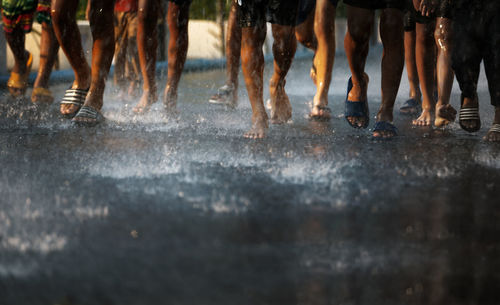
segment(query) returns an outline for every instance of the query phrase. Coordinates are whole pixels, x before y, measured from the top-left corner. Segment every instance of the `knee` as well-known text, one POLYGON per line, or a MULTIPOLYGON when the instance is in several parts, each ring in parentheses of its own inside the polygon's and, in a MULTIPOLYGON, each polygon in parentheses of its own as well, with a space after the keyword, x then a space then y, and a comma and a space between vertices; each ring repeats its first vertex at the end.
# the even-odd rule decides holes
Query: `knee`
POLYGON ((357 44, 368 44, 371 32, 371 24, 369 23, 357 23, 359 24, 351 25, 351 23, 348 27, 348 33, 351 39, 357 44))
POLYGON ((296 38, 297 41, 306 47, 311 49, 312 48, 314 44, 314 40, 312 36, 302 32, 297 31, 295 34, 296 38))

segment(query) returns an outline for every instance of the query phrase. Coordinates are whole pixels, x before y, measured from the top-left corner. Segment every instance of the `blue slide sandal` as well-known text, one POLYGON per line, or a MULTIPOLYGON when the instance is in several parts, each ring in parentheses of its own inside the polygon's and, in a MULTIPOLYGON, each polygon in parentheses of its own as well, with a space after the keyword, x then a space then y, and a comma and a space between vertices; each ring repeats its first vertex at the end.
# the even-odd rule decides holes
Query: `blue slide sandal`
POLYGON ((351 101, 348 99, 349 93, 353 86, 352 82, 352 78, 349 78, 346 98, 345 103, 345 112, 344 114, 347 121, 353 128, 360 128, 360 126, 351 123, 347 118, 350 117, 358 117, 365 118, 365 122, 362 128, 367 128, 369 123, 369 110, 367 101, 351 101))

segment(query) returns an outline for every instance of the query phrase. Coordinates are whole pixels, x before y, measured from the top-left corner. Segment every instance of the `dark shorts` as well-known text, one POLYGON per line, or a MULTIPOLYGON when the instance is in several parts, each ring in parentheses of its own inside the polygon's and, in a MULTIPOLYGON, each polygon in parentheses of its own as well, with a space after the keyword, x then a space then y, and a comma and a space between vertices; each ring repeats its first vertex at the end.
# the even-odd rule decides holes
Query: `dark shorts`
POLYGON ((191 4, 192 0, 167 0, 170 2, 176 3, 175 4, 180 6, 189 5, 191 4))
POLYGON ((344 0, 344 4, 355 7, 373 10, 378 9, 394 8, 402 10, 404 10, 406 6, 406 0, 344 0))
POLYGON ((252 27, 264 24, 266 21, 275 24, 289 26, 294 26, 296 21, 299 0, 235 0, 238 4, 238 19, 240 27, 252 27))
POLYGON ((411 31, 415 30, 415 23, 425 24, 435 20, 436 17, 440 17, 445 18, 452 19, 452 6, 450 0, 441 0, 440 5, 436 11, 432 16, 426 17, 428 16, 423 16, 420 12, 415 10, 414 6, 411 0, 408 0, 407 6, 407 10, 405 14, 405 31, 411 31))
MULTIPOLYGON (((299 3, 298 11, 297 16, 296 25, 298 25, 302 23, 307 19, 310 14, 314 9, 315 8, 316 0, 300 0, 299 3)), ((336 7, 338 3, 339 0, 329 0, 332 4, 332 5, 336 7)))

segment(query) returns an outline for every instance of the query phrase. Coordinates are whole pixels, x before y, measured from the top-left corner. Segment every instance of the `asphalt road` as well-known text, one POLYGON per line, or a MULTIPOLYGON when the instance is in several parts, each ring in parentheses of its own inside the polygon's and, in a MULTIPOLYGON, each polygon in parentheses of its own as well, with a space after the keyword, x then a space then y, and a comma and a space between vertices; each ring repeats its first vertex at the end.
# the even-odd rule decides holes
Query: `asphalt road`
MULTIPOLYGON (((267 139, 256 141, 244 139, 241 134, 250 127, 250 106, 242 88, 239 108, 231 110, 207 104, 208 97, 223 83, 224 71, 186 73, 181 82, 178 120, 164 117, 160 103, 146 116, 133 116, 131 109, 135 102, 117 100, 109 87, 103 112, 108 122, 95 128, 78 129, 57 116, 57 104, 40 114, 26 101, 15 102, 3 97, 0 109, 0 305, 47 304, 205 304, 498 304, 500 253, 500 145, 481 141, 493 117, 483 73, 479 85, 483 129, 477 134, 466 134, 456 123, 446 129, 411 128, 411 118, 396 114, 395 121, 401 135, 390 141, 372 140, 370 130, 358 131, 349 127, 342 115, 349 66, 341 55, 336 61, 330 99, 334 116, 330 123, 312 123, 306 117, 314 88, 308 77, 310 60, 295 62, 286 86, 293 105, 293 122, 283 126, 272 126, 267 139)), ((369 100, 372 116, 380 104, 380 52, 371 53, 367 70, 371 78, 369 100)), ((402 103, 409 92, 405 75, 397 103, 402 103)), ((459 91, 455 84, 452 104, 458 108, 459 91)), ((56 97, 70 84, 55 84, 56 97)))

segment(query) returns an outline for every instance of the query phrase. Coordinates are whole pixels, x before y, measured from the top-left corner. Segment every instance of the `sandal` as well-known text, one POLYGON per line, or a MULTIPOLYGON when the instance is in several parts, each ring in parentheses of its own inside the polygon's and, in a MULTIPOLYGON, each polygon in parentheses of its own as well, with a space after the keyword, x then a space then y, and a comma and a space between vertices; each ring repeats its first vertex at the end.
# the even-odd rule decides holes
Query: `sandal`
POLYGON ((89 89, 75 89, 69 88, 69 89, 65 91, 65 95, 60 103, 60 105, 75 105, 78 107, 77 108, 74 112, 66 114, 61 114, 64 116, 68 118, 70 118, 74 117, 84 104, 89 89))
POLYGON ((409 98, 411 99, 406 100, 400 108, 400 113, 405 115, 408 114, 408 115, 415 114, 421 112, 421 102, 420 102, 414 98, 409 98), (413 109, 415 110, 410 110, 413 109))
MULTIPOLYGON (((468 132, 476 132, 480 130, 481 126, 481 122, 479 112, 479 107, 472 107, 468 108, 461 108, 459 114, 459 124, 461 128, 468 132), (472 128, 467 127, 463 123, 463 121, 477 121, 476 127, 472 128)), ((461 105, 463 105, 464 98, 462 94, 461 99, 461 105)))
POLYGON ((39 103, 51 104, 53 102, 54 98, 51 91, 49 89, 41 87, 35 87, 37 88, 33 88, 31 99, 32 103, 36 104, 39 103))
POLYGON ((362 101, 351 101, 348 99, 349 93, 353 86, 352 82, 352 78, 349 78, 348 85, 347 93, 345 101, 345 111, 344 115, 346 119, 350 126, 356 128, 360 128, 357 124, 353 124, 346 118, 351 117, 356 117, 365 118, 364 126, 360 126, 363 128, 367 128, 369 123, 369 111, 368 104, 366 100, 362 101))
POLYGON ((233 100, 234 93, 234 89, 233 87, 228 85, 224 85, 218 89, 218 92, 211 97, 210 96, 209 103, 213 104, 224 105, 233 106, 236 104, 233 100))
MULTIPOLYGON (((398 132, 397 133, 398 130, 396 126, 391 123, 387 121, 379 121, 375 123, 374 127, 373 132, 382 131, 388 131, 392 133, 394 135, 392 136, 397 136, 398 132)), ((379 136, 381 137, 375 137, 374 135, 374 138, 391 138, 389 137, 385 137, 379 136)))
POLYGON ((102 114, 97 110, 92 107, 88 106, 83 106, 74 117, 72 120, 72 122, 78 125, 87 127, 91 127, 103 122, 104 118, 102 114), (81 120, 81 119, 85 119, 86 120, 81 120))
POLYGON ((31 53, 28 52, 28 59, 26 63, 26 71, 23 75, 15 72, 11 72, 10 77, 7 83, 7 87, 11 96, 15 98, 22 97, 25 93, 26 89, 28 85, 28 80, 32 65, 33 61, 33 57, 31 53))

